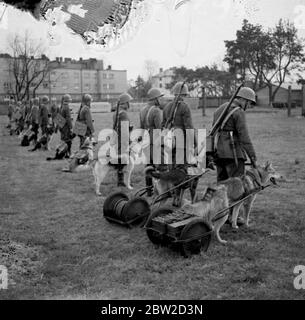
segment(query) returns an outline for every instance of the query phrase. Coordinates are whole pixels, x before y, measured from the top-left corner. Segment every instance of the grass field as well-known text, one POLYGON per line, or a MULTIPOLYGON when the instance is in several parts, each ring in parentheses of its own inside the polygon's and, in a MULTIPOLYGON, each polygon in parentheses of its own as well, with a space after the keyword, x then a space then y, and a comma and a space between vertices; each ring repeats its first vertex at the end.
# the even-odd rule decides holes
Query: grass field
MULTIPOLYGON (((0 299, 90 299, 282 299, 305 299, 305 292, 295 290, 293 286, 293 270, 296 265, 305 265, 305 208, 305 120, 295 117, 287 118, 283 111, 265 113, 254 110, 247 115, 252 138, 261 162, 272 160, 275 168, 287 178, 278 188, 271 188, 258 195, 252 214, 250 229, 242 228, 236 233, 228 225, 222 229, 222 237, 230 242, 224 247, 213 240, 208 252, 186 259, 165 248, 155 248, 148 239, 144 230, 139 228, 128 230, 107 223, 102 216, 103 201, 108 194, 116 190, 115 177, 111 176, 101 188, 103 196, 99 198, 94 195, 93 177, 87 172, 76 174, 62 173, 63 162, 48 162, 44 159, 52 153, 40 151, 31 153, 20 146, 17 137, 8 136, 5 128, 7 117, 0 117, 0 265, 6 265, 9 272, 9 290, 0 290, 0 299)), ((112 114, 95 114, 95 127, 101 129, 110 126, 112 114)), ((210 124, 212 111, 208 109, 208 116, 203 119, 199 112, 192 114, 195 125, 202 128, 210 124)), ((132 178, 133 185, 139 187, 144 184, 143 167, 137 167, 132 178)), ((204 184, 215 180, 214 174, 200 181, 199 190, 204 184)), ((131 114, 134 124, 138 125, 138 114, 131 114)), ((76 140, 74 148, 79 144, 76 140)))

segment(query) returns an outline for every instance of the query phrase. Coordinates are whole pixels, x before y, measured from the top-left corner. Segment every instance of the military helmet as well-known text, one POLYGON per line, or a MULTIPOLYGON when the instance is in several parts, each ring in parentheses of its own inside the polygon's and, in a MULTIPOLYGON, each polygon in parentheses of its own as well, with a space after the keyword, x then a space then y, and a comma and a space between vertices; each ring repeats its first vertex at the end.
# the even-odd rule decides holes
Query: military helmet
POLYGON ((82 102, 86 104, 92 102, 92 100, 93 100, 91 95, 89 94, 84 94, 82 98, 82 102))
POLYGON ((44 105, 45 104, 49 103, 49 100, 48 95, 47 97, 46 95, 42 97, 41 101, 44 105))
POLYGON ((255 103, 256 103, 256 96, 254 90, 250 89, 252 88, 246 87, 242 87, 239 92, 238 91, 237 97, 246 99, 247 100, 251 101, 255 103))
POLYGON ((189 93, 188 87, 186 83, 181 82, 177 82, 173 88, 173 90, 172 90, 174 95, 178 95, 180 94, 184 95, 188 95, 189 93))
POLYGON ((33 100, 33 104, 36 105, 40 104, 39 103, 39 98, 37 97, 36 96, 33 100))
POLYGON ((165 95, 163 94, 162 94, 160 90, 156 88, 151 88, 148 92, 148 99, 151 100, 157 99, 165 95))
POLYGON ((133 100, 132 96, 127 93, 124 93, 120 95, 119 98, 119 104, 129 103, 132 99, 133 100))
POLYGON ((62 99, 62 100, 63 103, 67 103, 72 102, 72 99, 70 95, 69 94, 65 94, 62 99))

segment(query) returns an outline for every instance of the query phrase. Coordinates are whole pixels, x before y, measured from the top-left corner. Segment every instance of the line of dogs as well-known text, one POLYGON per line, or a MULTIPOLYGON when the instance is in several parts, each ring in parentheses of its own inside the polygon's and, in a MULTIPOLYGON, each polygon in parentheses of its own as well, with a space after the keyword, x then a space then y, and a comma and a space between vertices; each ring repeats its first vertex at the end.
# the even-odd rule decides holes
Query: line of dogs
MULTIPOLYGON (((231 204, 239 200, 259 187, 271 182, 275 184, 282 177, 275 170, 269 161, 263 166, 257 166, 257 168, 249 168, 243 177, 231 178, 215 186, 205 189, 211 191, 207 197, 206 193, 202 196, 196 192, 199 178, 195 178, 188 184, 182 188, 176 190, 173 195, 173 204, 181 206, 196 215, 207 220, 212 227, 219 243, 224 244, 227 242, 220 237, 220 231, 222 227, 227 221, 229 217, 230 211, 229 211, 219 219, 215 219, 217 212, 226 208, 231 204), (186 189, 189 189, 191 196, 191 201, 183 200, 183 194, 186 189)), ((116 170, 108 155, 99 155, 99 159, 94 157, 94 147, 97 143, 89 138, 87 138, 81 149, 72 156, 63 171, 72 172, 92 171, 94 177, 95 191, 96 195, 101 196, 100 187, 110 172, 116 170)), ((154 195, 166 194, 167 191, 173 189, 187 178, 187 173, 179 169, 172 170, 172 171, 159 172, 148 166, 143 173, 149 175, 153 178, 154 195)), ((128 163, 124 168, 124 181, 128 189, 132 191, 131 178, 137 160, 142 154, 142 149, 138 143, 131 143, 130 148, 130 152, 121 156, 128 163)), ((249 227, 250 214, 256 195, 249 197, 243 202, 233 207, 232 212, 232 228, 238 229, 237 221, 242 207, 244 208, 245 225, 249 227)), ((46 160, 60 160, 64 158, 66 147, 65 143, 61 143, 56 149, 55 156, 46 160)), ((166 204, 167 198, 159 202, 160 206, 166 204)))

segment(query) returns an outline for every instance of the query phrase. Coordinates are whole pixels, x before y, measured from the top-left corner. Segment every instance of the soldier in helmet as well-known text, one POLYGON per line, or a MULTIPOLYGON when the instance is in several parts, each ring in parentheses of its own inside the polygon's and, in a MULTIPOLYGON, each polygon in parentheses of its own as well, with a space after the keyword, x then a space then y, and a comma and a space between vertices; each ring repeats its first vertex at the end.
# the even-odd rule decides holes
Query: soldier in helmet
MULTIPOLYGON (((121 154, 123 150, 122 149, 122 140, 123 142, 121 128, 122 130, 121 123, 126 121, 129 128, 129 130, 132 128, 129 123, 130 123, 129 117, 127 111, 129 108, 129 104, 132 99, 133 101, 133 99, 128 93, 124 93, 119 96, 119 99, 117 105, 117 109, 113 117, 113 129, 117 132, 118 138, 118 156, 120 157, 121 154)), ((124 174, 123 169, 125 165, 126 164, 121 164, 120 158, 117 166, 118 182, 118 186, 126 186, 124 182, 124 174)))
POLYGON ((183 99, 189 94, 188 88, 186 84, 182 82, 177 82, 173 89, 173 93, 175 97, 174 101, 171 102, 165 106, 163 113, 163 122, 162 126, 166 129, 181 129, 183 134, 184 141, 183 146, 178 142, 172 151, 173 168, 187 169, 187 162, 186 139, 186 129, 194 129, 192 121, 191 109, 183 99))
POLYGON ((94 129, 92 117, 90 109, 92 100, 92 98, 90 94, 84 94, 82 98, 82 101, 80 109, 78 113, 78 115, 77 120, 82 123, 83 123, 87 126, 87 130, 85 134, 85 136, 79 136, 80 140, 80 146, 81 148, 87 137, 89 137, 93 138, 94 133, 94 129))
MULTIPOLYGON (((229 118, 226 119, 224 124, 219 131, 218 136, 215 141, 216 153, 217 178, 218 182, 225 180, 231 177, 235 177, 242 176, 245 172, 245 165, 247 154, 253 166, 256 167, 256 154, 250 138, 246 121, 245 112, 250 105, 251 104, 256 102, 255 92, 250 88, 244 87, 240 89, 236 99, 233 102, 231 107, 228 111, 229 118)), ((216 121, 226 106, 228 104, 223 104, 214 112, 214 122, 216 121)))
MULTIPOLYGON (((153 88, 148 91, 148 103, 146 107, 140 111, 140 128, 148 131, 149 133, 150 143, 148 148, 149 150, 149 156, 147 160, 148 162, 148 166, 154 165, 153 156, 153 147, 156 139, 154 139, 154 129, 162 129, 162 102, 161 100, 164 95, 158 88, 153 88)), ((151 176, 146 176, 146 186, 149 187, 147 193, 148 197, 152 195, 152 185, 153 185, 151 176)))
POLYGON ((54 121, 55 118, 59 111, 59 108, 56 101, 57 101, 55 97, 52 97, 51 99, 50 110, 49 108, 49 113, 51 117, 53 128, 54 132, 57 133, 58 128, 54 121))
POLYGON ((67 147, 66 158, 69 158, 71 154, 72 140, 72 122, 69 104, 72 100, 71 96, 69 94, 65 94, 62 98, 62 103, 58 113, 64 118, 65 122, 64 126, 60 129, 61 136, 61 140, 67 144, 67 147))

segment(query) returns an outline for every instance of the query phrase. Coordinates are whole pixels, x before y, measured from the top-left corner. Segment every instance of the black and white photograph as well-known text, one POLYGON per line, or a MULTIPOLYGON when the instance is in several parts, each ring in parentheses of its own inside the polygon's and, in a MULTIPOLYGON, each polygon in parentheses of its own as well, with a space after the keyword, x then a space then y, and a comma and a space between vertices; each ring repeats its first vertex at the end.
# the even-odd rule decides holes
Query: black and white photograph
MULTIPOLYGON (((207 314, 204 302, 215 300, 305 300, 305 0, 48 0, 36 1, 0 0, 0 300, 96 300, 102 303, 96 312, 102 317, 113 316, 125 318, 172 315, 212 319, 211 307, 207 314), (147 301, 146 307, 129 306, 128 301, 147 301)), ((241 312, 237 306, 228 312, 241 312)))

